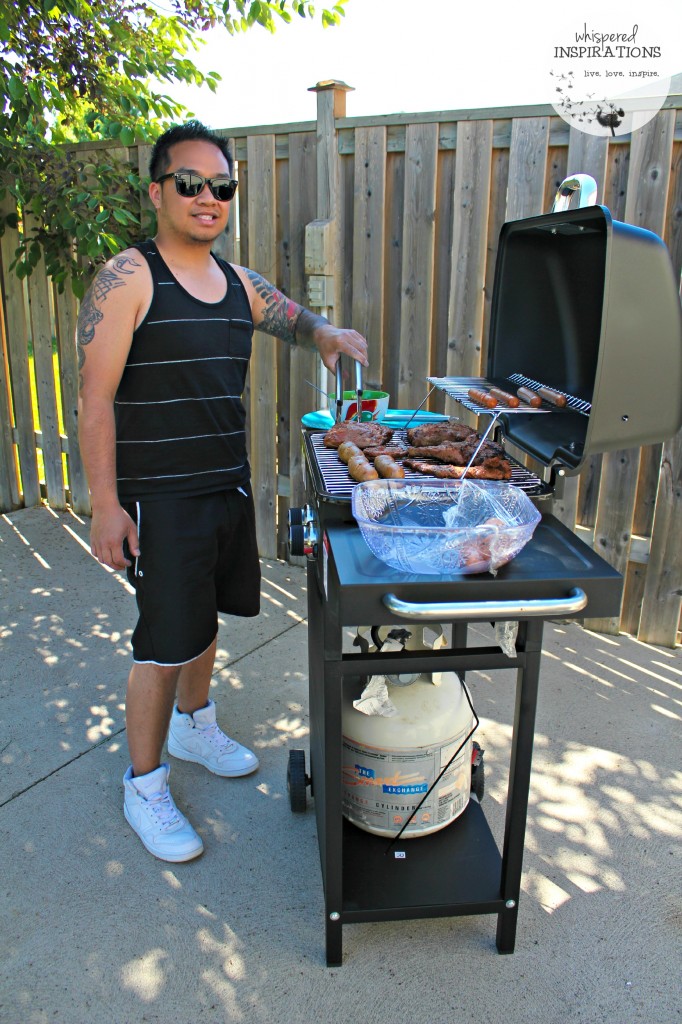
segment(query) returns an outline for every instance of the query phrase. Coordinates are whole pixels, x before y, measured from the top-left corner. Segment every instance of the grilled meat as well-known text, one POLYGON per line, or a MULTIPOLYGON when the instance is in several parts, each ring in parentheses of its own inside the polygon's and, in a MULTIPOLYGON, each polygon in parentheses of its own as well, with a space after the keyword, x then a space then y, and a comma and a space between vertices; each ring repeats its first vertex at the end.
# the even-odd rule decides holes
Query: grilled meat
POLYGON ((457 421, 451 420, 437 423, 424 424, 407 430, 407 440, 409 445, 414 447, 433 446, 446 442, 455 442, 464 440, 474 432, 472 428, 457 421))
POLYGON ((386 445, 390 440, 393 434, 392 430, 374 421, 360 423, 351 421, 336 423, 324 436, 324 446, 338 449, 341 444, 347 441, 351 442, 361 449, 386 445))
MULTIPOLYGON (((478 446, 479 441, 478 434, 473 441, 451 442, 444 442, 438 445, 411 447, 407 450, 408 457, 417 458, 435 458, 440 462, 460 466, 466 466, 478 446)), ((484 459, 503 455, 503 449, 495 443, 486 441, 482 446, 476 457, 475 464, 481 463, 484 459)))
MULTIPOLYGON (((466 474, 467 478, 494 480, 511 480, 511 466, 508 460, 495 456, 484 460, 481 464, 472 466, 466 474)), ((438 478, 453 479, 461 478, 465 472, 466 466, 447 465, 413 459, 405 459, 403 465, 407 468, 420 473, 438 478)))
POLYGON ((365 448, 364 453, 368 459, 372 460, 383 455, 389 456, 394 459, 402 459, 408 452, 408 448, 394 444, 365 448))

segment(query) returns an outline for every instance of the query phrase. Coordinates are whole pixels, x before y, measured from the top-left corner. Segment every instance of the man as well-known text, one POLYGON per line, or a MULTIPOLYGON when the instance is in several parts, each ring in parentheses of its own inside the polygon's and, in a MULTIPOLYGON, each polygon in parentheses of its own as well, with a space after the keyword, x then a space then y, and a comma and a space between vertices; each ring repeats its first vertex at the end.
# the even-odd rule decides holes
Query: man
POLYGON ((254 327, 294 345, 317 348, 326 367, 332 371, 342 352, 367 365, 367 343, 357 332, 340 329, 290 300, 255 272, 214 258, 210 246, 224 230, 235 189, 232 157, 223 140, 195 121, 169 130, 157 140, 151 157, 149 194, 158 214, 156 238, 122 252, 101 268, 80 308, 77 337, 80 375, 79 437, 92 495, 92 553, 111 569, 125 569, 136 592, 139 619, 133 635, 133 663, 127 687, 126 720, 131 765, 124 776, 124 815, 147 849, 160 859, 175 862, 193 859, 204 850, 200 837, 174 803, 168 787, 169 766, 160 760, 167 733, 169 753, 226 777, 246 775, 259 767, 256 755, 221 732, 209 691, 216 649, 217 614, 257 615, 260 577, 244 430, 246 414, 241 401, 254 327))

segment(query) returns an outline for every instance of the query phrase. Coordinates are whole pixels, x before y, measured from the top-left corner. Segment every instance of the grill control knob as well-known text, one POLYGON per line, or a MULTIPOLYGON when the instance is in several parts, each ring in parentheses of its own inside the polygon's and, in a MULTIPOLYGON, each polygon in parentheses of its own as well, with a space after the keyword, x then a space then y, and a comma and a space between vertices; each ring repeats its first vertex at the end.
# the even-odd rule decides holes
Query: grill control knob
POLYGON ((314 510, 307 504, 302 508, 290 508, 288 514, 288 530, 290 554, 298 556, 304 556, 311 560, 317 558, 318 548, 318 533, 314 510))

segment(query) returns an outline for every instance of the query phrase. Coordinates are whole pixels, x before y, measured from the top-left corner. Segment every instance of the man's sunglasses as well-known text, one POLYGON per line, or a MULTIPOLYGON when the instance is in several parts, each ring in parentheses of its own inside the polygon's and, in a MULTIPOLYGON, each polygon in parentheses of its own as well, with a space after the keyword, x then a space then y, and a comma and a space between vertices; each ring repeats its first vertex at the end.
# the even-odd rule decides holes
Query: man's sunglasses
POLYGON ((238 186, 238 181, 224 176, 218 176, 211 178, 206 178, 196 172, 184 171, 166 173, 155 180, 158 184, 170 178, 174 179, 177 193, 182 197, 191 198, 198 196, 207 183, 213 197, 220 202, 226 202, 233 199, 238 186))

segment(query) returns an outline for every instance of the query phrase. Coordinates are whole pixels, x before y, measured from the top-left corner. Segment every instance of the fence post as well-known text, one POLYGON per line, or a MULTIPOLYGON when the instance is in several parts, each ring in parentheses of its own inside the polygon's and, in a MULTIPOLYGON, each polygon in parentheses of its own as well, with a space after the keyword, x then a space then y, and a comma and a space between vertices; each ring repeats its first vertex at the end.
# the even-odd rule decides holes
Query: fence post
MULTIPOLYGON (((341 228, 341 186, 337 136, 335 120, 346 115, 346 93, 353 88, 340 81, 328 80, 319 82, 308 90, 317 94, 317 219, 306 226, 305 239, 305 269, 308 276, 307 304, 331 320, 338 319, 342 308, 343 262, 343 234, 341 228)), ((320 388, 327 390, 326 375, 321 371, 320 388)))

